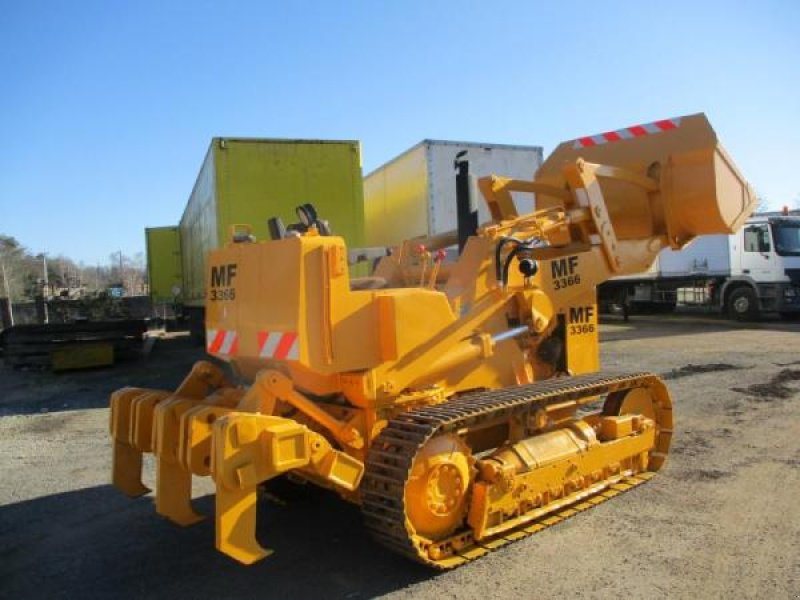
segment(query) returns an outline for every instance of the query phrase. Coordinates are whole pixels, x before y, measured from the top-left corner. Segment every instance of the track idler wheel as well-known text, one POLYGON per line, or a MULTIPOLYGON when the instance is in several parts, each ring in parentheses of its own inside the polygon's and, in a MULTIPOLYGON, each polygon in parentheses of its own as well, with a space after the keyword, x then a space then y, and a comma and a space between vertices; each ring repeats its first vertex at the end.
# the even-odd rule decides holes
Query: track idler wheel
POLYGON ((663 466, 669 451, 673 429, 672 401, 665 385, 660 379, 653 378, 644 386, 613 392, 608 395, 603 406, 602 414, 609 416, 620 416, 630 414, 639 414, 654 421, 656 428, 656 438, 655 447, 651 450, 647 464, 647 469, 651 471, 657 471, 663 466))
POLYGON ((468 505, 468 492, 472 476, 473 460, 469 449, 459 437, 448 434, 438 436, 432 439, 423 446, 415 457, 404 495, 407 519, 415 534, 433 540, 441 539, 454 532, 464 521, 468 505))

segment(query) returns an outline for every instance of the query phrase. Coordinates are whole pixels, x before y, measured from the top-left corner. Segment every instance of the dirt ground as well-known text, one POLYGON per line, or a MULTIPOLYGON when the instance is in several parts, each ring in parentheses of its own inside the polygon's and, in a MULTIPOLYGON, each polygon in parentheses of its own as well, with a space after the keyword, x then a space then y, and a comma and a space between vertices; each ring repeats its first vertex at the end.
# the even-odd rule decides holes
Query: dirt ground
MULTIPOLYGON (((634 318, 629 324, 610 319, 602 328, 603 367, 619 370, 650 370, 666 376, 676 405, 677 430, 667 467, 650 483, 454 571, 438 574, 392 554, 372 541, 361 526, 359 510, 325 493, 306 494, 285 506, 272 502, 261 503, 257 536, 277 553, 256 566, 243 567, 214 551, 212 521, 182 530, 154 514, 151 496, 130 501, 108 485, 110 461, 106 406, 109 392, 122 385, 174 386, 200 354, 181 338, 158 342, 148 361, 105 370, 59 376, 0 369, 0 598, 363 598, 379 596, 432 598, 605 597, 799 598, 800 589, 800 324, 765 322, 743 328, 721 320, 688 316, 634 318)), ((197 508, 211 515, 213 504, 207 479, 195 486, 197 508)))

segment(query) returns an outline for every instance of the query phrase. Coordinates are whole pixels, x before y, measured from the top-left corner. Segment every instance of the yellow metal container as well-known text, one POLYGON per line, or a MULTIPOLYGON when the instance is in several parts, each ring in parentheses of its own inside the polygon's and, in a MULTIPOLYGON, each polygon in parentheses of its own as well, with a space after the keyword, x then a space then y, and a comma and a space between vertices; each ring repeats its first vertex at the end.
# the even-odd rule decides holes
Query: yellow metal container
POLYGON ((172 303, 180 298, 182 287, 182 263, 179 228, 173 226, 148 228, 145 230, 146 240, 148 276, 150 289, 150 295, 154 304, 172 303))
POLYGON ((268 218, 276 216, 282 218, 286 224, 296 222, 295 207, 307 203, 314 204, 321 218, 329 221, 334 233, 345 238, 350 247, 364 246, 364 217, 360 148, 357 141, 340 141, 213 138, 180 223, 180 232, 183 261, 183 303, 189 306, 203 306, 205 298, 206 255, 229 240, 231 225, 249 224, 258 240, 268 239, 268 218))

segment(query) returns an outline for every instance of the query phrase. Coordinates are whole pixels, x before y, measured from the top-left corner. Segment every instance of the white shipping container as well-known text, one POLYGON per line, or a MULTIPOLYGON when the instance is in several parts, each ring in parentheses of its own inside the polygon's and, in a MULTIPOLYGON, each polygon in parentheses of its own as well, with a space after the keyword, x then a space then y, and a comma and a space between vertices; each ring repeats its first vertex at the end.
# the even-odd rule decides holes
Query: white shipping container
MULTIPOLYGON (((433 140, 425 140, 370 173, 364 179, 365 235, 367 247, 392 245, 413 237, 442 233, 457 229, 457 215, 454 159, 459 152, 466 150, 471 175, 478 177, 494 174, 517 179, 531 180, 542 163, 543 152, 540 146, 528 146, 433 140)), ((515 194, 514 199, 520 214, 530 212, 535 205, 531 194, 515 194)), ((486 202, 478 198, 479 223, 487 223, 490 219, 486 202)))

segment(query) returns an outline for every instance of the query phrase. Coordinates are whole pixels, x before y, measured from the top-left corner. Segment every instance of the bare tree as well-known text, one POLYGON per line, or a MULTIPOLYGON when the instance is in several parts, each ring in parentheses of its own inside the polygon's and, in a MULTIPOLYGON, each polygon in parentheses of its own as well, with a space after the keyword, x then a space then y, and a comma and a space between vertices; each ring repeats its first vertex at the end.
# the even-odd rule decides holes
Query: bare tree
MULTIPOLYGON (((105 292, 111 287, 120 286, 126 295, 138 295, 146 293, 146 271, 144 254, 140 252, 128 257, 118 251, 110 255, 108 263, 89 266, 79 263, 64 255, 49 256, 42 253, 35 254, 30 252, 13 237, 0 234, 0 260, 6 273, 9 292, 13 302, 28 301, 39 295, 76 297, 88 294, 92 295, 105 292), (47 291, 43 288, 47 282, 47 291)), ((0 279, 0 296, 5 297, 5 281, 0 279)))
POLYGON ((756 197, 757 203, 755 213, 761 213, 766 212, 770 210, 769 203, 766 198, 757 192, 756 197))

